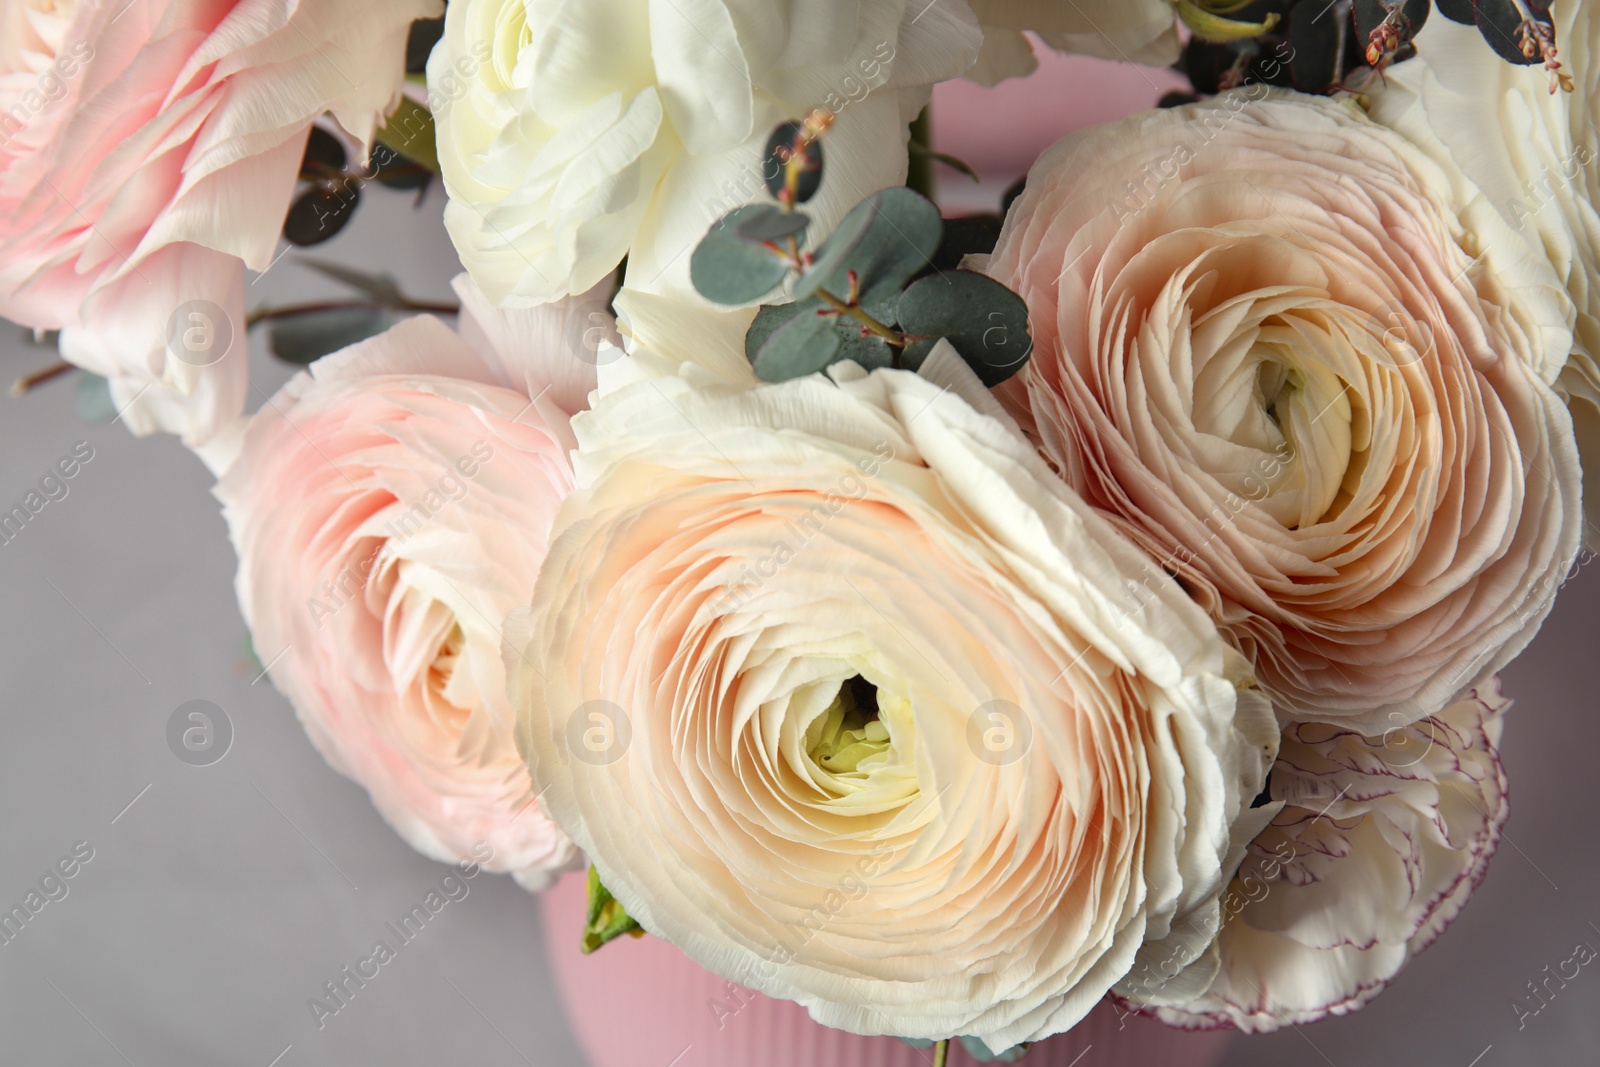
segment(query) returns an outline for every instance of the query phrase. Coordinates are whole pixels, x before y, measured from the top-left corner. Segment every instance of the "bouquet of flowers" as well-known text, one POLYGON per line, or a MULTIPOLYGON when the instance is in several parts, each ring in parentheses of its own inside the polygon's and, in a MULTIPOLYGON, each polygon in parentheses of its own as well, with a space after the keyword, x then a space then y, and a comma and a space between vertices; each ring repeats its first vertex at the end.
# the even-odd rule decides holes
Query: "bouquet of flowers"
POLYGON ((1600 88, 1600 13, 1573 0, 456 0, 0 0, 0 313, 57 344, 64 361, 17 384, 80 368, 134 433, 174 432, 210 466, 240 560, 236 591, 258 655, 319 749, 421 853, 510 873, 531 892, 587 869, 586 952, 627 934, 664 939, 720 978, 804 1006, 824 1026, 1011 1061, 1105 1002, 1177 1027, 1266 1031, 1360 1008, 1452 922, 1486 871, 1508 812, 1498 672, 1528 645, 1597 526, 1583 514, 1584 472, 1600 468, 1600 137, 1585 108, 1600 88), (934 188, 927 103, 936 82, 1026 77, 1043 48, 1178 68, 1195 90, 1055 143, 990 214, 944 219, 934 188), (337 234, 377 184, 424 194, 437 175, 460 264, 456 306, 412 301, 387 277, 324 264, 329 301, 246 311, 247 273, 337 234), (272 397, 249 382, 248 336, 306 368, 272 397))

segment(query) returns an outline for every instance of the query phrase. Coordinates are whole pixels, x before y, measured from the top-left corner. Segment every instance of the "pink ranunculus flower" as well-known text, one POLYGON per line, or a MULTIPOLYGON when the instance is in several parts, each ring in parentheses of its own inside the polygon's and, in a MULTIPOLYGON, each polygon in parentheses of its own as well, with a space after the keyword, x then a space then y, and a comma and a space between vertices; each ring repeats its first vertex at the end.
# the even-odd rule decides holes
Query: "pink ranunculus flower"
POLYGON ((317 362, 251 418, 240 455, 218 486, 240 560, 237 591, 259 653, 328 762, 366 787, 382 814, 415 849, 443 862, 480 858, 482 843, 493 849, 487 868, 511 871, 528 889, 542 888, 575 857, 575 848, 539 806, 513 739, 514 716, 506 695, 501 629, 507 611, 528 601, 546 553, 553 516, 572 486, 570 414, 584 403, 594 372, 568 342, 575 301, 495 317, 479 294, 462 285, 465 306, 485 312, 485 320, 465 317, 460 337, 434 318, 417 318, 317 362))
POLYGON ((1145 113, 1069 136, 1039 159, 1011 212, 987 269, 1028 301, 1035 344, 1032 360, 1001 392, 1065 478, 1184 582, 1254 666, 1281 717, 1381 731, 1431 715, 1508 662, 1536 632, 1577 549, 1581 523, 1579 468, 1571 420, 1550 383, 1571 342, 1559 286, 1549 269, 1501 243, 1492 218, 1470 234, 1455 209, 1461 180, 1348 104, 1254 87, 1205 105, 1145 113))
POLYGON ((1384 988, 1409 959, 1432 943, 1457 916, 1485 874, 1508 814, 1507 781, 1498 754, 1504 712, 1511 706, 1493 678, 1433 717, 1371 737, 1326 724, 1298 723, 1286 729, 1268 789, 1282 807, 1267 830, 1255 839, 1223 902, 1224 924, 1203 966, 1213 977, 1200 995, 1169 996, 1160 971, 1130 975, 1119 989, 1131 1007, 1151 1012, 1170 1024, 1188 1027, 1232 1025, 1248 1032, 1264 1032, 1358 1009, 1384 988))
POLYGON ((110 380, 114 398, 134 432, 172 431, 201 446, 242 415, 247 389, 243 269, 270 266, 312 120, 326 111, 364 144, 399 93, 408 24, 439 12, 440 0, 301 0, 0 0, 0 315, 32 328, 60 330, 62 356, 110 380))

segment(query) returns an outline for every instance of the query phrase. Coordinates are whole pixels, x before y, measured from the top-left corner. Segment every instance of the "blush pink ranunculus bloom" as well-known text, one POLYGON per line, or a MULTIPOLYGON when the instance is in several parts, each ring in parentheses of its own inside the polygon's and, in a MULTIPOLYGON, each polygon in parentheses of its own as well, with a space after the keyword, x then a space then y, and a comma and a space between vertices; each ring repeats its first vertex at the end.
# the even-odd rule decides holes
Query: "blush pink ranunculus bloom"
POLYGON ((514 716, 506 695, 501 629, 506 612, 531 598, 557 508, 573 486, 571 413, 584 403, 594 372, 571 324, 584 307, 573 300, 532 311, 497 315, 465 284, 462 335, 432 318, 416 318, 313 364, 251 418, 239 456, 217 486, 239 556, 238 593, 257 651, 329 764, 365 786, 381 813, 415 849, 444 862, 481 859, 490 870, 510 871, 529 889, 542 888, 576 856, 574 846, 543 813, 513 739, 514 716))
POLYGON ((241 416, 247 394, 243 267, 264 271, 271 263, 312 120, 326 111, 363 144, 395 100, 404 74, 404 48, 410 21, 439 13, 440 0, 302 0, 0 0, 0 315, 37 330, 60 330, 63 357, 109 379, 124 421, 138 434, 167 429, 201 446, 241 416))
POLYGON ((1536 632, 1577 549, 1581 524, 1579 468, 1571 420, 1551 384, 1570 346, 1563 293, 1548 266, 1525 257, 1490 217, 1467 229, 1459 178, 1348 104, 1250 87, 1203 105, 1149 112, 1073 134, 1042 156, 1010 213, 987 269, 1026 299, 1036 347, 1027 366, 1001 390, 1062 476, 1181 580, 1255 667, 1280 716, 1379 732, 1427 717, 1507 663, 1536 632))

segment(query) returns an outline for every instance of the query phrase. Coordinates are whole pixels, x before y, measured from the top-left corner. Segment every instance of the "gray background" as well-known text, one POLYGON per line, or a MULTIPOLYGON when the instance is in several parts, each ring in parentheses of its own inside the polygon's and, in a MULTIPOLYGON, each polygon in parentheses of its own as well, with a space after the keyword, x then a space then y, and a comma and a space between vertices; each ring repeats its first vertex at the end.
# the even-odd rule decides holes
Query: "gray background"
MULTIPOLYGON (((319 1033, 304 1004, 341 965, 352 962, 447 869, 412 852, 380 820, 362 790, 323 764, 282 699, 246 660, 246 632, 233 598, 234 559, 205 469, 172 439, 133 439, 118 425, 84 424, 75 410, 75 383, 65 379, 0 405, 0 511, 10 507, 79 439, 92 443, 96 457, 14 542, 0 546, 0 684, 6 728, 0 746, 0 905, 9 909, 80 839, 95 855, 13 943, 0 946, 0 1064, 242 1065, 250 1067, 358 1064, 578 1065, 584 1061, 562 1017, 545 959, 536 901, 503 876, 483 876, 319 1033), (235 730, 230 752, 212 767, 186 766, 167 748, 166 723, 178 705, 200 698, 222 707, 235 730)), ((1582 941, 1600 949, 1596 688, 1600 579, 1585 571, 1570 584, 1534 646, 1505 675, 1516 704, 1504 742, 1514 805, 1507 838, 1483 886, 1455 927, 1364 1012, 1267 1037, 1238 1038, 1226 1062, 1234 1067, 1592 1065, 1600 1061, 1600 965, 1590 965, 1520 1031, 1510 1002, 1582 941)), ((447 300, 455 262, 438 221, 438 189, 417 212, 406 195, 373 190, 348 231, 313 253, 398 274, 411 296, 447 300)), ((250 286, 250 306, 329 297, 328 286, 288 256, 250 286)), ((54 360, 0 323, 0 357, 6 380, 54 360)), ((255 384, 268 394, 290 375, 252 340, 255 384)))

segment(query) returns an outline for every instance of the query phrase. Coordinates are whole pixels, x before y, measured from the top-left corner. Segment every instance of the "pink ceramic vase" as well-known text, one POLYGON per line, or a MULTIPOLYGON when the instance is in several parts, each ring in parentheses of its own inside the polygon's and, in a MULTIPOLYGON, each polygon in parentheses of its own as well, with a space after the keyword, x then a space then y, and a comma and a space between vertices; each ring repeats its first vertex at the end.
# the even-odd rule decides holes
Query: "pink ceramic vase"
MULTIPOLYGON (((932 1051, 919 1051, 891 1038, 857 1036, 819 1026, 798 1005, 750 992, 703 970, 673 946, 654 938, 622 938, 587 958, 578 949, 586 906, 586 884, 583 875, 569 875, 539 899, 552 965, 570 1025, 593 1067, 929 1067, 932 1051)), ((1073 1030, 1033 1046, 1022 1067, 1215 1067, 1230 1040, 1229 1032, 1185 1033, 1136 1016, 1122 1019, 1105 1004, 1073 1030)), ((973 1061, 958 1048, 951 1049, 950 1067, 965 1067, 973 1061)))

